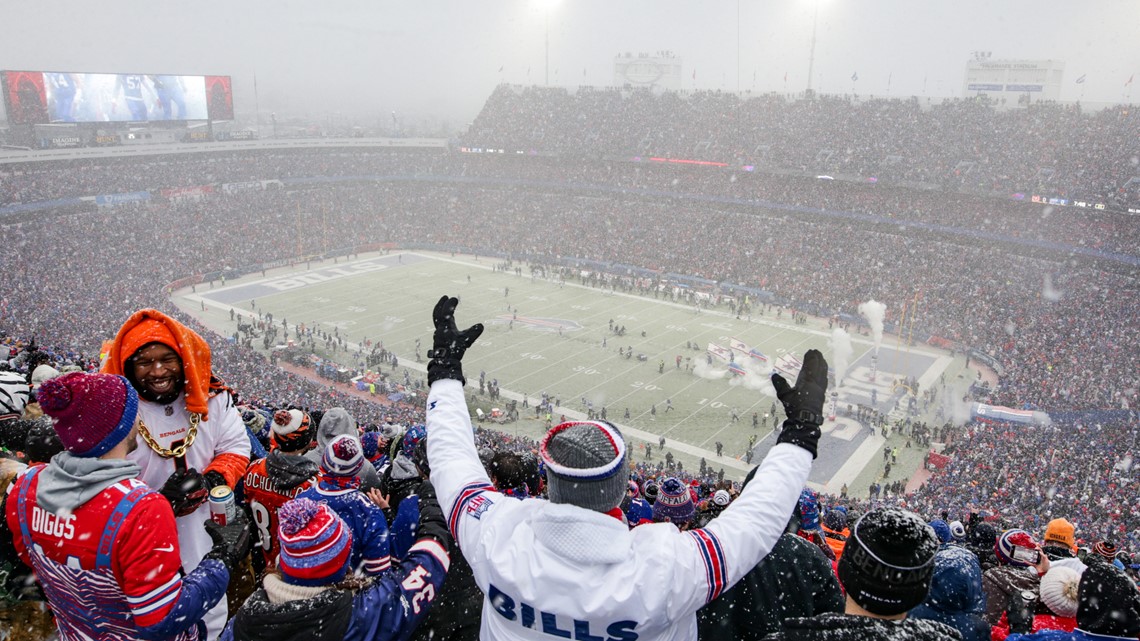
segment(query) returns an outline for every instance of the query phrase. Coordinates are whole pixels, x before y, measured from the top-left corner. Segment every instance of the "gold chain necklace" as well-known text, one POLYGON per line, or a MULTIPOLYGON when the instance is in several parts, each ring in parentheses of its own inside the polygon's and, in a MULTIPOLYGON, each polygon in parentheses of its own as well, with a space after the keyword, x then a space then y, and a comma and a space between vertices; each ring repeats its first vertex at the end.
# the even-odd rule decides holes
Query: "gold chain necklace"
POLYGON ((150 434, 149 430, 140 417, 138 431, 145 443, 162 458, 168 458, 183 457, 186 451, 192 444, 196 437, 201 417, 201 413, 191 413, 189 429, 186 437, 183 443, 172 449, 168 449, 160 447, 150 434))

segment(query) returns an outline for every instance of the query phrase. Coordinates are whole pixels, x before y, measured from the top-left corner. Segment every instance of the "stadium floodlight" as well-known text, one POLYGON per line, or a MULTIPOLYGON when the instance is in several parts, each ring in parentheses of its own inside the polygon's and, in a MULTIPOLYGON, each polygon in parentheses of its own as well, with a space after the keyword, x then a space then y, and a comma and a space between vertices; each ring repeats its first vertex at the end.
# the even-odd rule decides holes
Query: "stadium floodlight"
POLYGON ((807 79, 807 91, 811 93, 812 86, 817 29, 819 12, 820 6, 828 0, 807 0, 813 5, 813 12, 812 35, 810 43, 809 62, 809 67, 807 79))
POLYGON ((538 6, 542 7, 544 11, 545 33, 545 86, 549 86, 549 20, 551 10, 560 4, 561 0, 533 0, 538 6))

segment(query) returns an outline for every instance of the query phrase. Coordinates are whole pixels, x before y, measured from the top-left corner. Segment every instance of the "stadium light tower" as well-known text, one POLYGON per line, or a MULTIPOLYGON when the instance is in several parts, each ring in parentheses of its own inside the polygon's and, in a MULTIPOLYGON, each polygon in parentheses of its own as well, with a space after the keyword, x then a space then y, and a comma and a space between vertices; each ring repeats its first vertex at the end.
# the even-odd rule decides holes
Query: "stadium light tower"
POLYGON ((551 10, 560 3, 561 0, 536 0, 538 4, 544 9, 545 35, 545 86, 549 86, 549 35, 549 21, 551 10))
POLYGON ((809 67, 807 79, 807 91, 811 93, 812 87, 813 73, 816 44, 816 38, 820 5, 826 0, 809 0, 813 6, 813 14, 812 33, 810 45, 809 62, 809 67))

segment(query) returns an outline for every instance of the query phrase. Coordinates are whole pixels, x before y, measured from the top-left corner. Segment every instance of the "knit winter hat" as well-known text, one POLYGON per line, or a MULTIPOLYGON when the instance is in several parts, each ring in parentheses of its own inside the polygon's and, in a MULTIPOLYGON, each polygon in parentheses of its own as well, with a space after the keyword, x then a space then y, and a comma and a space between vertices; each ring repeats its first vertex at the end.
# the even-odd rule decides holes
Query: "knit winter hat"
POLYGON ((967 534, 964 526, 960 521, 957 520, 950 522, 949 526, 951 534, 954 540, 959 542, 965 540, 967 534))
POLYGON ((1030 563, 1013 558, 1013 547, 1037 548, 1037 544, 1026 530, 1014 528, 1003 532, 995 541, 994 550, 996 556, 1001 563, 1018 567, 1029 567, 1030 563))
POLYGON ((932 529, 917 515, 897 507, 885 507, 870 511, 861 517, 852 528, 837 568, 838 578, 849 596, 860 606, 872 613, 887 616, 901 614, 923 602, 928 593, 934 569, 934 558, 938 549, 938 541, 932 529))
POLYGON ((626 444, 619 430, 608 421, 572 421, 559 424, 549 430, 540 445, 540 455, 547 471, 549 499, 555 503, 567 503, 600 512, 606 512, 619 505, 625 494, 628 477, 626 471, 626 444))
POLYGON ((808 488, 803 488, 796 506, 792 513, 800 519, 800 530, 820 530, 819 505, 818 498, 815 492, 808 488))
POLYGON ((297 498, 287 502, 278 510, 280 549, 278 565, 285 582, 295 585, 308 586, 320 586, 338 582, 344 578, 348 570, 352 543, 351 531, 341 519, 324 503, 305 498, 297 498))
POLYGON ((280 450, 287 452, 302 450, 309 446, 313 439, 310 416, 301 410, 293 409, 291 410, 279 410, 274 414, 271 428, 274 442, 280 450))
POLYGON ((835 532, 840 532, 847 527, 847 515, 845 511, 836 508, 832 508, 827 511, 824 518, 824 523, 826 527, 835 532))
POLYGON ((0 374, 0 420, 18 418, 22 413, 30 397, 30 388, 23 376, 16 372, 3 370, 0 374))
POLYGON ((404 433, 401 445, 401 453, 410 460, 413 459, 416 445, 420 440, 426 437, 426 426, 417 424, 412 426, 404 433))
POLYGON ((720 507, 727 507, 731 502, 731 496, 725 489, 720 489, 713 494, 712 501, 713 504, 720 507))
POLYGON ((70 373, 44 382, 36 394, 41 407, 53 420, 54 426, 66 450, 79 457, 94 458, 104 455, 129 435, 138 413, 138 394, 124 377, 107 374, 70 373))
POLYGON ((1064 518, 1058 518, 1050 521, 1047 525, 1043 540, 1043 545, 1055 545, 1067 548, 1072 552, 1076 552, 1075 535, 1075 526, 1064 518))
POLYGON ((23 448, 29 463, 45 463, 50 461, 53 456, 65 449, 51 421, 46 417, 42 417, 28 422, 28 427, 26 431, 23 448))
POLYGON ((361 446, 364 457, 370 461, 374 461, 382 455, 381 447, 381 435, 377 432, 365 432, 361 437, 361 446))
POLYGON ((653 520, 659 522, 669 522, 677 524, 682 524, 692 521, 695 516, 695 508, 689 487, 677 479, 671 477, 664 480, 660 486, 660 493, 653 507, 653 520))
POLYGON ((45 363, 38 366, 32 371, 31 384, 31 389, 38 389, 46 381, 59 376, 61 371, 45 363))
POLYGON ((1082 575, 1078 589, 1077 628, 1085 632, 1131 638, 1136 638, 1140 633, 1140 593, 1125 574, 1108 563, 1090 563, 1082 575))
POLYGON ((323 473, 329 476, 346 477, 356 477, 364 464, 364 458, 361 445, 356 436, 349 434, 343 434, 336 437, 326 445, 322 458, 321 469, 323 473))
POLYGON ((1115 560, 1118 549, 1111 541, 1096 541, 1092 548, 1092 552, 1111 562, 1115 560))
POLYGON ((637 481, 631 479, 629 482, 629 486, 628 493, 631 498, 640 498, 641 493, 640 488, 637 481))
POLYGON ((940 543, 947 543, 951 541, 953 537, 950 526, 943 519, 936 519, 929 522, 929 524, 934 531, 939 540, 940 543))
POLYGON ((1078 609, 1078 588, 1081 577, 1081 573, 1071 567, 1061 566, 1052 566, 1049 570, 1040 580, 1039 592, 1042 603, 1055 614, 1062 617, 1075 617, 1078 609))

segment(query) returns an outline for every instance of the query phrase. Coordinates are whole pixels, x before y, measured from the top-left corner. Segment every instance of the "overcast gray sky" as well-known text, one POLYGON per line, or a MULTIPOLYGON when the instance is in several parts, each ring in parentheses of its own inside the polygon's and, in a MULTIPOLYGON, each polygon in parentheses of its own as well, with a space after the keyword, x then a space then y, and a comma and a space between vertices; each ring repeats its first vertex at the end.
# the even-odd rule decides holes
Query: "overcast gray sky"
POLYGON ((378 116, 395 111, 410 118, 435 117, 461 128, 472 119, 497 83, 543 84, 548 15, 551 85, 612 84, 612 60, 617 53, 669 50, 683 60, 685 88, 737 90, 770 91, 799 91, 806 87, 813 12, 820 4, 813 85, 821 92, 850 92, 857 71, 859 94, 884 94, 909 95, 934 96, 960 95, 966 62, 975 50, 993 51, 993 58, 1058 59, 1067 63, 1062 99, 1121 103, 1129 94, 1125 82, 1140 69, 1140 2, 1133 0, 593 0, 367 0, 196 0, 176 3, 157 0, 10 0, 0 3, 0 69, 232 75, 237 112, 253 112, 255 75, 260 111, 320 116, 332 112, 378 116))

